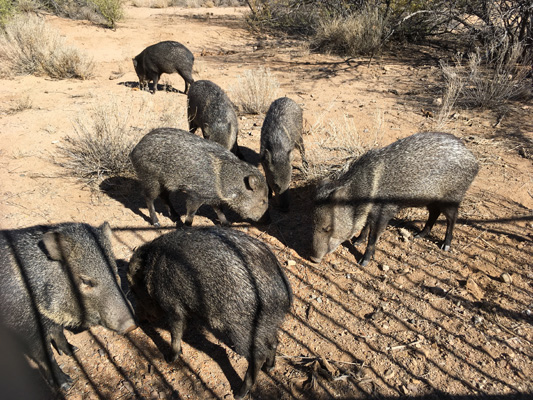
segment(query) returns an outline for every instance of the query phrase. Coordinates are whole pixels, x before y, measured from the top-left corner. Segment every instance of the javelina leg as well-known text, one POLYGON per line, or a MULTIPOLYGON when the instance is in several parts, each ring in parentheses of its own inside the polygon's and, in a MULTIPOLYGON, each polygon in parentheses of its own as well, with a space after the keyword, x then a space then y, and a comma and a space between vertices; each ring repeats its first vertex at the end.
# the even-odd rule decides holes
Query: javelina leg
POLYGON ((181 347, 181 343, 184 327, 184 323, 182 318, 178 317, 173 319, 170 324, 171 338, 171 349, 170 353, 165 358, 168 363, 173 362, 178 359, 182 352, 181 347))
POLYGON ((151 80, 153 80, 153 93, 154 95, 157 91, 158 90, 157 87, 160 76, 159 74, 156 74, 151 77, 151 80))
POLYGON ((223 212, 218 206, 213 206, 214 211, 215 211, 220 222, 222 226, 229 226, 230 224, 227 220, 224 213, 223 212))
POLYGON ((429 212, 429 216, 427 221, 423 229, 419 233, 414 236, 416 237, 423 238, 427 236, 430 232, 432 228, 437 220, 441 212, 440 206, 438 205, 432 204, 427 207, 429 212))
POLYGON ((64 390, 68 390, 72 386, 73 380, 61 370, 54 358, 51 348, 48 342, 42 343, 39 341, 34 341, 28 351, 28 353, 33 360, 38 364, 45 378, 51 386, 57 386, 64 390))
POLYGON ((155 200, 159 195, 161 191, 160 185, 156 184, 149 188, 145 188, 144 193, 147 206, 150 216, 151 221, 153 226, 159 227, 160 225, 156 213, 154 203, 155 200))
POLYGON ((266 358, 264 365, 263 363, 262 369, 264 372, 268 372, 272 371, 275 365, 275 360, 277 348, 278 343, 276 338, 276 341, 270 347, 269 351, 266 358))
POLYGON ((352 239, 352 244, 355 245, 357 245, 363 242, 368 236, 368 235, 370 228, 370 223, 367 223, 361 231, 358 237, 353 240, 352 239))
POLYGON ((453 230, 456 222, 458 211, 458 205, 456 204, 452 205, 443 206, 441 209, 447 220, 447 227, 444 241, 442 245, 441 244, 441 249, 445 251, 450 251, 451 242, 453 235, 453 230))
POLYGON ((259 357, 252 355, 251 360, 249 360, 249 365, 243 381, 242 385, 235 396, 234 395, 235 399, 240 399, 244 398, 255 383, 259 372, 265 362, 265 356, 259 357))
POLYGON ((297 144, 297 146, 300 152, 302 161, 302 167, 305 173, 306 172, 308 171, 308 162, 306 158, 304 145, 303 143, 303 139, 301 136, 297 144))
POLYGON ((71 345, 67 340, 64 334, 62 326, 55 324, 49 328, 49 335, 48 333, 49 338, 52 342, 53 345, 60 355, 65 354, 72 357, 74 352, 78 350, 76 347, 71 345))
POLYGON ((186 218, 184 223, 189 226, 191 226, 195 215, 198 209, 203 203, 199 198, 194 195, 189 195, 186 201, 186 209, 187 213, 186 218))
POLYGON ((179 215, 176 211, 170 199, 170 193, 167 189, 163 189, 159 195, 166 205, 169 214, 171 219, 175 222, 179 221, 180 220, 180 216, 179 215))
POLYGON ((361 261, 360 260, 360 265, 363 267, 367 265, 373 256, 375 252, 375 247, 376 243, 388 224, 389 220, 398 212, 398 207, 390 205, 383 205, 379 211, 376 216, 375 223, 367 222, 367 224, 372 224, 365 253, 361 261))

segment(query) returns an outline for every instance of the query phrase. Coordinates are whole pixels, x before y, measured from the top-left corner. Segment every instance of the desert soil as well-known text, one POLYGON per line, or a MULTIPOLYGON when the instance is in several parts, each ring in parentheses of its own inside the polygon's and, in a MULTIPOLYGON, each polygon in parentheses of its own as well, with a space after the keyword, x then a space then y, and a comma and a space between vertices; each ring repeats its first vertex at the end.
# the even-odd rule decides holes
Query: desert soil
MULTIPOLYGON (((527 397, 533 395, 533 260, 533 120, 531 103, 514 103, 504 114, 480 110, 457 110, 444 129, 462 138, 478 159, 481 169, 462 205, 450 253, 438 248, 446 227, 442 217, 428 239, 413 239, 428 215, 425 210, 405 210, 389 226, 378 244, 375 260, 363 269, 355 262, 365 247, 341 246, 318 266, 308 263, 313 185, 295 167, 291 210, 287 215, 272 209, 272 223, 263 226, 237 222, 233 226, 268 243, 284 267, 295 294, 294 305, 281 330, 276 368, 269 374, 261 373, 251 395, 251 399, 408 397, 423 396, 440 398, 445 394, 463 396, 527 397)), ((303 106, 308 134, 303 139, 314 164, 333 162, 345 146, 342 126, 355 128, 362 147, 383 146, 419 131, 435 129, 436 121, 425 110, 437 114, 442 84, 438 54, 434 48, 400 46, 370 61, 366 58, 346 60, 335 56, 315 54, 298 41, 268 36, 256 37, 246 27, 243 16, 246 9, 219 9, 137 8, 127 6, 126 17, 114 31, 90 23, 46 16, 47 21, 72 45, 84 50, 96 63, 96 76, 87 80, 54 80, 43 77, 21 76, 2 81, 0 112, 0 197, 2 229, 71 221, 97 225, 109 220, 114 230, 114 249, 122 269, 136 247, 173 228, 172 220, 161 216, 162 230, 153 229, 147 221, 147 211, 135 179, 109 180, 99 187, 87 187, 53 162, 67 135, 91 124, 97 114, 116 119, 129 132, 146 133, 150 127, 173 126, 186 129, 186 96, 175 91, 140 92, 131 59, 148 45, 164 40, 178 40, 196 55, 194 79, 210 79, 228 91, 245 71, 268 67, 280 84, 278 96, 287 95, 303 106)), ((69 341, 80 349, 74 357, 56 356, 62 367, 75 381, 65 399, 228 399, 240 384, 247 362, 213 337, 193 332, 186 337, 181 361, 168 365, 158 348, 165 350, 170 336, 164 329, 147 330, 158 345, 140 328, 124 337, 98 326, 82 333, 67 333, 69 341)), ((263 115, 241 115, 239 141, 250 161, 256 162, 263 115)), ((213 225, 214 212, 203 207, 193 225, 213 225)), ((183 90, 183 80, 177 75, 162 76, 169 88, 183 90)), ((301 165, 297 154, 294 167, 301 165)))

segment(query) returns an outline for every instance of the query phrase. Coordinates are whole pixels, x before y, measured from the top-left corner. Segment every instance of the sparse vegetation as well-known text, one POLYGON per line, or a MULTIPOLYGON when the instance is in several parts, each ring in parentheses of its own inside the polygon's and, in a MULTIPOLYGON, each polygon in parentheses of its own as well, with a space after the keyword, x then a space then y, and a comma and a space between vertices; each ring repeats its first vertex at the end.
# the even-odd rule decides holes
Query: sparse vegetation
POLYGON ((497 50, 487 51, 483 54, 479 48, 476 52, 469 54, 465 60, 458 56, 453 66, 443 62, 441 66, 444 75, 446 84, 445 97, 448 101, 453 99, 460 107, 479 107, 495 109, 505 105, 507 101, 526 98, 531 96, 531 81, 528 77, 531 69, 525 65, 531 65, 531 58, 523 58, 523 46, 519 43, 511 44, 505 41, 497 50), (518 61, 522 61, 523 65, 518 61))
POLYGON ((373 54, 380 46, 384 31, 387 25, 387 20, 385 15, 381 13, 379 8, 367 6, 357 12, 345 17, 337 17, 327 18, 319 21, 316 31, 311 40, 311 46, 316 49, 323 51, 330 51, 352 57, 361 54, 373 54))
POLYGON ((324 113, 318 115, 314 123, 308 130, 306 143, 312 143, 306 147, 309 160, 309 167, 306 178, 309 182, 315 182, 325 177, 336 173, 346 166, 348 160, 359 157, 367 151, 382 145, 383 133, 382 127, 383 121, 383 114, 380 110, 376 110, 375 117, 375 122, 371 130, 365 131, 363 135, 359 131, 353 118, 346 115, 341 119, 333 119, 323 120, 329 109, 326 109, 324 113))
POLYGON ((279 83, 275 77, 268 68, 260 68, 256 70, 246 70, 243 74, 238 77, 237 83, 230 88, 229 95, 232 100, 239 109, 245 113, 254 114, 265 113, 272 102, 276 98, 279 86, 279 83))
POLYGON ((122 5, 122 0, 88 0, 88 4, 92 5, 94 7, 98 14, 102 15, 106 22, 107 26, 113 29, 116 27, 116 23, 124 17, 124 11, 122 5))
POLYGON ((81 79, 87 79, 93 76, 94 65, 92 59, 74 47, 67 45, 64 39, 40 17, 30 14, 19 14, 6 24, 5 30, 0 37, 0 76, 21 75, 43 75, 58 79, 72 78, 81 79))
POLYGON ((217 7, 230 7, 243 6, 246 2, 239 0, 133 0, 133 5, 137 7, 164 8, 172 6, 176 7, 193 8, 197 8, 204 7, 208 8, 217 7))
POLYGON ((187 125, 185 113, 173 102, 166 99, 157 104, 150 101, 144 101, 139 105, 132 104, 128 107, 124 107, 114 100, 105 100, 94 107, 90 115, 80 117, 74 121, 74 134, 65 136, 63 144, 59 146, 59 154, 54 161, 67 170, 67 174, 75 177, 89 185, 99 184, 103 179, 110 177, 133 177, 134 173, 129 157, 130 152, 144 134, 159 126, 178 127, 187 125))

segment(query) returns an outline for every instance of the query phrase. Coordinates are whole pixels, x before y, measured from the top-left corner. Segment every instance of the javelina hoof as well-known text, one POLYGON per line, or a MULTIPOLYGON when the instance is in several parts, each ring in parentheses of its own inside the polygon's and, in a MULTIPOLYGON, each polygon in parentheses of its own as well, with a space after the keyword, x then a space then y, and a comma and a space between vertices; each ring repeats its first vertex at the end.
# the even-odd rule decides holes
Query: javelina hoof
POLYGON ((366 267, 370 261, 371 260, 367 259, 363 258, 359 263, 361 267, 366 267))
POLYGON ((448 244, 444 243, 439 247, 444 251, 450 251, 451 246, 448 244))
POLYGON ((167 363, 172 363, 176 361, 180 358, 180 356, 182 353, 181 349, 179 352, 176 352, 172 351, 166 355, 165 354, 165 359, 167 363))
POLYGON ((242 399, 246 397, 249 391, 249 390, 245 382, 244 382, 236 394, 234 394, 234 399, 238 400, 242 399))
POLYGON ((73 379, 68 375, 64 373, 63 372, 63 376, 58 378, 58 383, 61 390, 66 392, 67 391, 72 387, 73 383, 73 379))
POLYGON ((158 222, 156 222, 152 224, 154 227, 159 228, 161 227, 160 223, 158 222))

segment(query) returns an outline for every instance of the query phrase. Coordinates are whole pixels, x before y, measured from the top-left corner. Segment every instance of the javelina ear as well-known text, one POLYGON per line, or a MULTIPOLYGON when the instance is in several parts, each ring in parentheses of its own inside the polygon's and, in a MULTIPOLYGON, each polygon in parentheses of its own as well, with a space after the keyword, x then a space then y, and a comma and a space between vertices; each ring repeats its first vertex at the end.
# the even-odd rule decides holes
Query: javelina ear
POLYGON ((46 232, 43 236, 43 243, 51 259, 57 261, 61 261, 65 259, 65 255, 66 251, 62 237, 62 233, 55 231, 50 232, 46 232))
POLYGON ((107 221, 103 223, 99 228, 109 241, 111 241, 112 233, 112 232, 111 228, 108 222, 107 221))
POLYGON ((258 180, 256 176, 252 175, 251 175, 244 178, 245 185, 248 190, 256 190, 258 186, 258 180))

